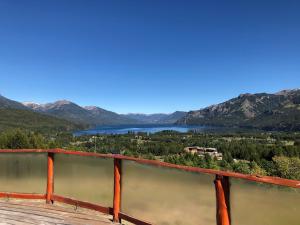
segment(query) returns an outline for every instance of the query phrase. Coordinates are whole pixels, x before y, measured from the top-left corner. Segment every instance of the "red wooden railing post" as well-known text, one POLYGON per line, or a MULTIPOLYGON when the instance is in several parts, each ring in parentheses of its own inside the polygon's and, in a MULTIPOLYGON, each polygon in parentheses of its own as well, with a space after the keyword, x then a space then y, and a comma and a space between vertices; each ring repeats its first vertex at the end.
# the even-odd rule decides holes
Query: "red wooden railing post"
POLYGON ((114 192, 113 211, 113 221, 116 222, 120 222, 119 213, 120 213, 121 199, 121 159, 114 158, 114 192))
POLYGON ((217 225, 230 225, 230 190, 229 177, 225 176, 216 175, 216 178, 214 182, 215 183, 216 197, 217 210, 216 213, 217 221, 217 225))
POLYGON ((48 152, 47 167, 47 183, 46 198, 46 202, 48 203, 52 203, 51 198, 53 194, 54 188, 54 153, 52 153, 48 152))

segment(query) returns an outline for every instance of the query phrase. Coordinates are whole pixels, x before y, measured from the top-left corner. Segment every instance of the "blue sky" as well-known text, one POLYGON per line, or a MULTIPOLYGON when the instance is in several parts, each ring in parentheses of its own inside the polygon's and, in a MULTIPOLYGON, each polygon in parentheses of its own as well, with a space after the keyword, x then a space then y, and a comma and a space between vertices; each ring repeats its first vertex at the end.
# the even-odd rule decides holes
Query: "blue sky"
POLYGON ((95 105, 121 113, 134 112, 142 112, 147 113, 197 109, 235 97, 241 93, 274 92, 283 89, 300 87, 300 1, 269 1, 265 0, 233 1, 228 0, 208 1, 178 1, 156 0, 150 1, 130 0, 108 1, 94 0, 84 1, 68 0, 35 1, 0 0, 0 94, 19 101, 32 101, 42 103, 54 101, 58 99, 67 99, 82 105, 95 105))

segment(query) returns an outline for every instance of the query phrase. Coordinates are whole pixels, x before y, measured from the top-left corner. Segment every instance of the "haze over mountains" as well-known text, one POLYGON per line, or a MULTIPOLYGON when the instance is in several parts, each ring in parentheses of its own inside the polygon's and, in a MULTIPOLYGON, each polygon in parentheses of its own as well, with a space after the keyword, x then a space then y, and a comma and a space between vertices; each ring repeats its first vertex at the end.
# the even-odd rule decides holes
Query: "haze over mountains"
POLYGON ((60 100, 53 103, 42 104, 30 103, 27 102, 23 103, 25 106, 37 112, 49 115, 67 120, 72 122, 84 124, 92 126, 101 125, 108 125, 127 124, 131 124, 137 121, 135 121, 113 112, 105 110, 101 108, 94 106, 82 107, 72 102, 65 100, 60 100))
POLYGON ((0 96, 0 129, 11 127, 22 127, 26 128, 35 127, 45 129, 49 128, 53 129, 68 130, 92 127, 99 125, 119 125, 142 124, 166 124, 193 125, 206 125, 236 127, 247 127, 271 130, 300 130, 300 89, 286 90, 273 94, 262 93, 254 94, 244 94, 219 104, 210 106, 203 109, 187 112, 177 111, 170 114, 156 113, 158 114, 119 114, 94 106, 89 106, 83 107, 66 100, 60 100, 53 103, 39 104, 28 102, 20 103, 0 96))
POLYGON ((186 113, 182 112, 176 112, 172 114, 164 114, 160 113, 156 114, 118 114, 114 112, 106 110, 96 106, 88 106, 82 107, 72 102, 65 100, 60 100, 53 103, 42 104, 38 104, 29 102, 24 102, 23 105, 27 107, 36 112, 37 112, 68 120, 76 123, 80 123, 92 126, 102 125, 141 124, 149 123, 150 124, 156 124, 175 123, 179 119, 186 113))
POLYGON ((174 113, 168 114, 159 113, 153 114, 146 114, 134 113, 124 114, 122 115, 126 117, 132 119, 136 121, 140 121, 144 123, 153 124, 170 124, 174 123, 186 115, 186 112, 180 111, 175 111, 174 113))
POLYGON ((51 103, 43 104, 39 104, 31 102, 26 102, 22 103, 8 99, 3 96, 0 96, 0 115, 1 119, 0 124, 0 130, 11 127, 15 127, 26 128, 35 127, 43 129, 51 129, 56 127, 60 130, 65 130, 80 129, 104 125, 121 125, 158 123, 163 124, 170 123, 174 123, 186 113, 183 112, 176 112, 172 114, 164 114, 160 113, 156 114, 119 114, 94 106, 90 106, 82 107, 72 102, 65 100, 61 100, 51 103), (45 121, 43 124, 41 120, 45 121))

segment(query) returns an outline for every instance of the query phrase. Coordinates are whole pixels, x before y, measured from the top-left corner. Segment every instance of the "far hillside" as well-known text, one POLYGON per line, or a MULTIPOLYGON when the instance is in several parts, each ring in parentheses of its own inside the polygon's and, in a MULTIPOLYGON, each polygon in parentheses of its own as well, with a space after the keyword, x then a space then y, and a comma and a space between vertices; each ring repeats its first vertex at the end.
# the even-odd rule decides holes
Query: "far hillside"
POLYGON ((292 90, 284 90, 274 94, 261 93, 253 94, 242 94, 237 97, 222 103, 210 106, 203 109, 188 112, 187 115, 177 121, 177 124, 198 125, 211 125, 216 126, 239 127, 245 127, 262 129, 267 130, 274 130, 293 131, 300 130, 300 89, 294 89, 292 90))
POLYGON ((64 120, 49 116, 40 114, 38 113, 27 110, 13 109, 0 109, 0 131, 6 130, 12 128, 19 128, 28 130, 37 131, 44 133, 47 132, 70 131, 84 128, 84 126, 80 125, 64 120))
POLYGON ((78 129, 83 129, 84 126, 51 116, 41 114, 33 111, 26 107, 22 104, 18 102, 8 99, 0 95, 0 131, 14 128, 18 128, 25 129, 33 131, 46 132, 70 131, 78 129))

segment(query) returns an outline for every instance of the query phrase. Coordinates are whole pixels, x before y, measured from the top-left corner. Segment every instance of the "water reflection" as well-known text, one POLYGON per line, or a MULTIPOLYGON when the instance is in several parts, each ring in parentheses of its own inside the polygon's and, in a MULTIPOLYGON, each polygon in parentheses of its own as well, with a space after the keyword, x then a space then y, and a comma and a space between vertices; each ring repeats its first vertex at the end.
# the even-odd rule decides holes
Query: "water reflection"
POLYGON ((155 133, 163 131, 167 131, 186 132, 192 131, 195 132, 212 132, 225 129, 229 129, 227 128, 214 127, 202 126, 185 126, 165 125, 124 125, 120 126, 100 126, 96 128, 87 130, 78 131, 73 134, 76 136, 85 135, 106 134, 126 134, 131 132, 136 133, 140 132, 147 133, 155 133))

